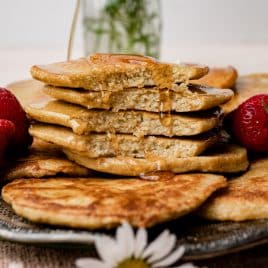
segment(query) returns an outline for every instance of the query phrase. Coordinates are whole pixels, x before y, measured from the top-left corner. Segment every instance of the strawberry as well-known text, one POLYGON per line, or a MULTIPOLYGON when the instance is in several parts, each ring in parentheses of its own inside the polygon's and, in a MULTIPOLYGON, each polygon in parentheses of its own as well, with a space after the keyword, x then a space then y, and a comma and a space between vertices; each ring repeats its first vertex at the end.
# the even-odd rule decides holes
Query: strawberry
POLYGON ((238 141, 247 148, 252 151, 259 152, 268 152, 268 94, 259 94, 261 95, 256 95, 250 98, 240 105, 237 110, 234 111, 232 125, 233 132, 238 141))
POLYGON ((8 145, 14 136, 16 128, 15 127, 14 123, 11 122, 11 121, 4 119, 0 119, 0 164, 1 166, 4 162, 4 155, 8 145))
POLYGON ((29 123, 25 113, 20 104, 16 98, 11 92, 4 88, 0 88, 0 119, 6 119, 11 121, 15 126, 15 132, 12 139, 9 144, 9 147, 13 149, 19 150, 24 148, 28 146, 31 142, 31 138, 29 134, 28 133, 29 123))

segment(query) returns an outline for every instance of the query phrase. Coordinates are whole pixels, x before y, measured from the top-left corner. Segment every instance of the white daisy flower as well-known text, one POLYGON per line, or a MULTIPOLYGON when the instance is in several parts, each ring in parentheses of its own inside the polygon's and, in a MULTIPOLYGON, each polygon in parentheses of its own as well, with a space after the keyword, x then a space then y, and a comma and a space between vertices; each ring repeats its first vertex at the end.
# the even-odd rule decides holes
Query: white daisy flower
MULTIPOLYGON (((96 248, 101 260, 90 258, 81 258, 76 261, 76 266, 80 268, 148 268, 158 268, 169 267, 181 258, 185 251, 184 246, 175 247, 176 243, 176 236, 167 230, 163 231, 154 241, 147 245, 148 236, 147 231, 143 228, 138 229, 135 236, 133 229, 128 223, 125 223, 117 229, 115 239, 105 235, 98 236, 95 241, 96 248)), ((197 267, 190 263, 186 263, 184 264, 173 268, 195 268, 197 267)))
POLYGON ((22 262, 10 262, 7 267, 10 268, 23 268, 24 266, 22 262))

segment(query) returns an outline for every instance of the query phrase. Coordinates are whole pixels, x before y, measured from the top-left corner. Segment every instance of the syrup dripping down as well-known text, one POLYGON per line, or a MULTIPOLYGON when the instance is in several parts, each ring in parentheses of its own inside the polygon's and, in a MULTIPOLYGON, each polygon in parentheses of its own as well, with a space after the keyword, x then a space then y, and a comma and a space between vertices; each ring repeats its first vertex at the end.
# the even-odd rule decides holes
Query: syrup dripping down
POLYGON ((80 6, 80 1, 82 0, 78 0, 76 1, 75 10, 73 16, 70 32, 69 37, 67 52, 67 60, 68 62, 71 58, 71 55, 73 47, 73 43, 74 39, 75 31, 78 18, 80 6))
POLYGON ((173 122, 171 114, 172 107, 172 103, 171 98, 170 89, 159 90, 160 95, 159 106, 159 118, 162 125, 168 128, 168 135, 171 136, 173 135, 173 122))
POLYGON ((115 130, 113 129, 111 129, 107 132, 107 136, 115 155, 119 155, 119 142, 116 136, 115 130))
POLYGON ((155 181, 160 180, 168 180, 172 179, 175 175, 173 172, 169 171, 152 171, 154 172, 141 173, 139 176, 140 179, 145 180, 155 181))

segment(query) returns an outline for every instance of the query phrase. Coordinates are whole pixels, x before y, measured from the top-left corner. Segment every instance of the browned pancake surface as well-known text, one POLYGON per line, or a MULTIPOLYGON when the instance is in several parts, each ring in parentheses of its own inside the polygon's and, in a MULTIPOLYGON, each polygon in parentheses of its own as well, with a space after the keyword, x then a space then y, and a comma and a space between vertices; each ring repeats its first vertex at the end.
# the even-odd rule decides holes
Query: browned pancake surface
POLYGON ((190 212, 199 206, 217 189, 226 186, 225 178, 221 176, 208 174, 185 174, 171 177, 163 177, 155 181, 147 181, 133 178, 123 179, 104 179, 98 178, 74 179, 60 178, 17 180, 5 186, 2 191, 2 195, 5 201, 9 203, 17 214, 35 222, 90 229, 99 228, 105 228, 120 225, 123 221, 127 221, 134 226, 141 227, 148 227, 161 222, 170 220, 184 215, 190 212))
POLYGON ((200 215, 206 218, 214 220, 226 220, 239 221, 255 219, 268 218, 268 157, 261 159, 254 162, 251 166, 248 172, 239 177, 228 182, 228 187, 216 193, 207 201, 200 211, 200 215))

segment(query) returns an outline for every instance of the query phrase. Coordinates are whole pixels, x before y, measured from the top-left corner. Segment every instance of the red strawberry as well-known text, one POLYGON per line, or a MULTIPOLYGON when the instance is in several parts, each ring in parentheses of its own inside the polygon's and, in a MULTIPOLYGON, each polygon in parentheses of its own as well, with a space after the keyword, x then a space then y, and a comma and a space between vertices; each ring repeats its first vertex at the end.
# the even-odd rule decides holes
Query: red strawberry
POLYGON ((253 151, 260 152, 268 152, 268 94, 259 94, 261 95, 256 95, 250 98, 239 106, 237 110, 234 111, 233 118, 232 127, 235 137, 247 148, 253 151))
POLYGON ((9 143, 10 147, 14 148, 17 150, 27 147, 31 142, 31 138, 29 134, 28 133, 29 123, 25 113, 20 104, 16 98, 11 92, 6 89, 2 88, 0 88, 0 119, 5 119, 9 120, 14 123, 15 127, 15 132, 11 142, 9 143))
POLYGON ((15 126, 11 121, 4 119, 0 119, 0 164, 1 166, 4 162, 4 155, 8 145, 14 136, 15 132, 15 126))

